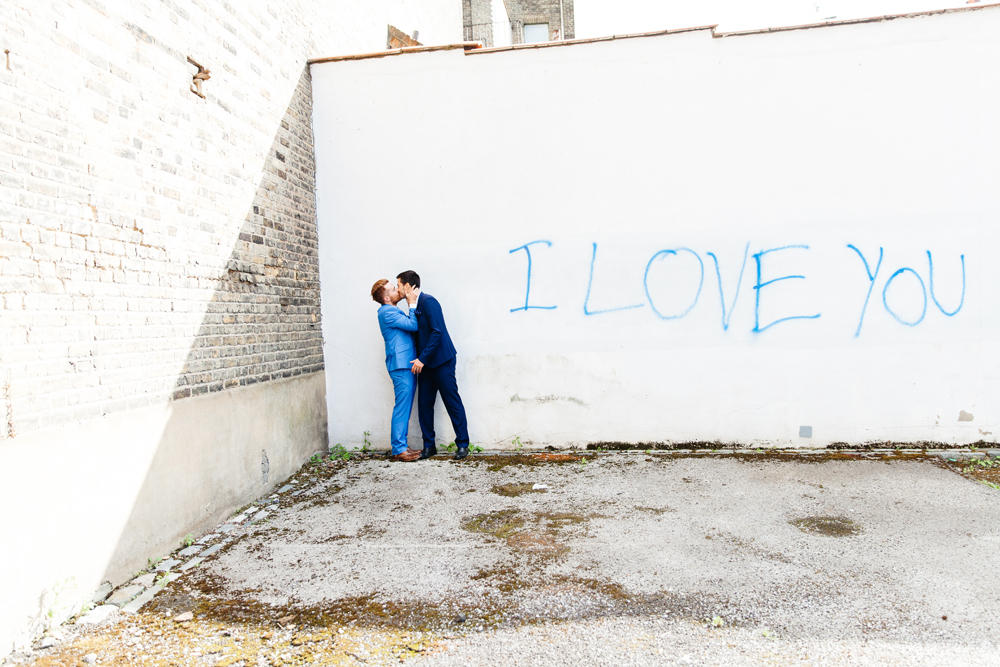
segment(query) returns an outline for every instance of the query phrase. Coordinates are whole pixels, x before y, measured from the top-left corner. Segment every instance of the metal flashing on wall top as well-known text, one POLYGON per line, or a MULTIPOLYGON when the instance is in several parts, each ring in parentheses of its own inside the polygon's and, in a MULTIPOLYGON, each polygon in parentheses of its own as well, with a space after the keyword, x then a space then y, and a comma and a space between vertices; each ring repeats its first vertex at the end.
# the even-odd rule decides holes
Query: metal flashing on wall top
POLYGON ((323 63, 378 58, 413 53, 420 53, 462 49, 469 50, 480 49, 483 45, 479 42, 462 42, 451 44, 432 46, 426 46, 404 47, 383 51, 349 55, 317 58, 307 60, 307 65, 311 65, 323 63))
POLYGON ((732 31, 717 31, 717 24, 635 33, 618 34, 607 36, 485 48, 478 42, 465 42, 435 46, 407 47, 377 52, 310 59, 306 64, 311 65, 323 63, 376 58, 414 53, 463 49, 466 55, 473 55, 578 45, 619 40, 670 35, 699 31, 710 31, 713 39, 731 37, 768 34, 780 32, 870 23, 981 10, 1000 7, 1000 2, 960 7, 946 8, 905 13, 880 15, 869 17, 831 20, 813 23, 732 31))
POLYGON ((992 8, 1000 7, 1000 2, 972 5, 963 7, 945 8, 913 12, 834 20, 805 24, 782 26, 735 31, 717 32, 713 36, 717 38, 761 34, 837 26, 881 22, 899 19, 917 18, 928 16, 974 11, 992 8))

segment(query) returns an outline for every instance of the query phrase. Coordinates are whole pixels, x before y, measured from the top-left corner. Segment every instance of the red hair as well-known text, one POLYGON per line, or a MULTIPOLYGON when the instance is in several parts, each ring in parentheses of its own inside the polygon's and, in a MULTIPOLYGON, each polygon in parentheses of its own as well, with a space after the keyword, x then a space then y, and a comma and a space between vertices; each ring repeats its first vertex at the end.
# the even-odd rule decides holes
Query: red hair
POLYGON ((389 281, 386 279, 380 279, 374 283, 371 289, 371 296, 376 303, 382 304, 383 302, 384 290, 389 281))

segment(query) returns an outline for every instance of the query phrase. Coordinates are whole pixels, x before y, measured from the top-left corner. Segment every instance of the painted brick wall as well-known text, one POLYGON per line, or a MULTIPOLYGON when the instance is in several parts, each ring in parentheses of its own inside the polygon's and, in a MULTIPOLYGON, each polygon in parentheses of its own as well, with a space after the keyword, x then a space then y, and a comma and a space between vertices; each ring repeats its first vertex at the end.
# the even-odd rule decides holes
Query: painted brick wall
POLYGON ((489 47, 494 45, 492 9, 490 0, 462 0, 463 22, 463 41, 477 41, 489 47))
POLYGON ((548 23, 550 39, 573 39, 575 35, 574 6, 573 0, 527 0, 505 0, 512 27, 512 34, 514 43, 523 43, 523 28, 524 24, 541 23, 548 23), (557 35, 562 21, 565 28, 565 35, 557 35), (560 3, 563 7, 560 15, 560 3))
POLYGON ((306 3, 254 3, 147 2, 5 3, 0 15, 0 48, 9 50, 9 63, 0 60, 0 298, 2 302, 2 435, 8 438, 47 425, 322 369, 315 219, 310 80, 304 59, 314 47, 306 3), (195 69, 185 57, 190 56, 212 70, 202 100, 188 90, 195 69))
POLYGON ((0 506, 20 508, 9 516, 10 533, 23 536, 5 550, 6 578, 0 574, 0 657, 81 608, 102 581, 119 583, 149 559, 166 553, 188 532, 197 534, 268 489, 326 443, 318 280, 311 81, 306 59, 384 49, 387 23, 418 31, 429 44, 461 41, 461 7, 453 0, 261 0, 243 3, 194 0, 8 0, 0 3, 0 477, 0 506), (195 70, 188 56, 212 71, 200 98, 189 90, 195 70), (53 516, 60 516, 59 531, 50 530, 53 516))

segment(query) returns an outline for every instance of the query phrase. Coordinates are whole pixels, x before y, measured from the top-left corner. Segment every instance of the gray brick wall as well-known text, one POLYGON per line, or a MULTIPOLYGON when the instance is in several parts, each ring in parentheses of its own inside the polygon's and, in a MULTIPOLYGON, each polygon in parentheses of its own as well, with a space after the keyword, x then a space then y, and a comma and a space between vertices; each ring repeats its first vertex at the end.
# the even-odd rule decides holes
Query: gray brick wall
POLYGON ((262 178, 224 273, 220 278, 173 394, 174 399, 244 385, 323 370, 314 187, 315 179, 311 117, 311 87, 308 69, 302 75, 264 163, 262 178))
POLYGON ((512 38, 514 44, 523 43, 523 28, 525 24, 548 23, 550 39, 573 39, 575 35, 574 8, 573 0, 562 0, 562 15, 560 15, 560 0, 504 0, 512 27, 512 38), (565 34, 557 35, 562 21, 565 28, 565 34))
POLYGON ((493 23, 491 0, 462 0, 463 18, 463 41, 475 41, 480 42, 486 47, 494 46, 493 23))
POLYGON ((81 3, 6 2, 0 10, 0 49, 9 49, 9 65, 0 53, 0 364, 0 439, 43 426, 322 369, 311 119, 311 92, 305 60, 311 41, 308 3, 201 3, 194 0, 115 2, 81 3), (212 71, 203 100, 188 91, 194 69, 185 59, 189 54, 212 71))

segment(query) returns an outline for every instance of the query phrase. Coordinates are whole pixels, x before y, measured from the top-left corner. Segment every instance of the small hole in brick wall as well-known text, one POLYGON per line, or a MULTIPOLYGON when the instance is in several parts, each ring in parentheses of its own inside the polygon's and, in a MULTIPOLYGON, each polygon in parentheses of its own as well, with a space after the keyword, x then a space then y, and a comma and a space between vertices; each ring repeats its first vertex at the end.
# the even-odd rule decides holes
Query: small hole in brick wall
POLYGON ((279 302, 281 307, 287 307, 290 303, 290 299, 284 297, 279 300, 279 302))

